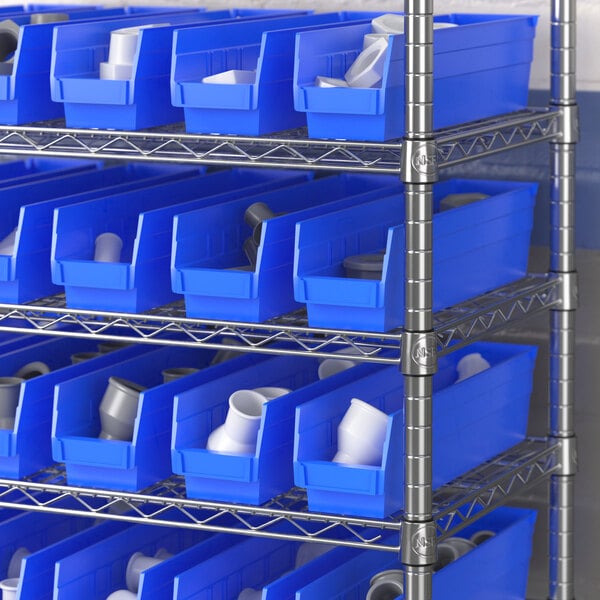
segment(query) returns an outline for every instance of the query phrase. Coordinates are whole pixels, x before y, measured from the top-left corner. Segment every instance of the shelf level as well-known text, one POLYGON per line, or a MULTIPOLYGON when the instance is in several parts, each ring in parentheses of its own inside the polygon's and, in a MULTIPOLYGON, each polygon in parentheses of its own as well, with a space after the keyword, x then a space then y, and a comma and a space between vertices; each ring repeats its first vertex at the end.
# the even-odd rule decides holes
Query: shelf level
MULTIPOLYGON (((0 507, 101 518, 147 524, 164 525, 240 534, 251 536, 326 543, 385 551, 400 552, 401 514, 387 519, 356 518, 309 512, 304 491, 297 487, 260 507, 186 499, 183 477, 174 476, 139 493, 119 492, 68 486, 63 466, 58 464, 23 481, 0 479, 0 507), (283 521, 292 527, 293 533, 281 533, 277 528, 283 521)), ((549 477, 558 468, 556 447, 541 439, 529 439, 434 493, 434 517, 440 538, 448 537, 513 497, 528 491, 549 477)))
MULTIPOLYGON (((136 132, 75 129, 66 128, 61 120, 22 126, 0 126, 0 153, 54 156, 89 157, 112 159, 138 159, 171 162, 290 168, 318 169, 400 174, 402 161, 402 140, 386 143, 374 143, 309 139, 305 130, 288 131, 276 136, 254 137, 186 134, 182 124, 136 132)), ((435 132, 438 167, 447 166, 540 141, 556 139, 560 109, 530 108, 522 111, 435 132)))
MULTIPOLYGON (((0 304, 0 330, 68 337, 78 337, 171 345, 229 349, 274 354, 328 356, 335 351, 338 357, 347 357, 357 361, 399 365, 401 356, 402 330, 387 333, 369 333, 308 327, 305 311, 300 311, 286 315, 265 323, 231 322, 186 318, 183 301, 141 314, 118 313, 73 309, 66 307, 64 294, 21 305, 0 304)), ((477 340, 488 334, 515 323, 554 306, 557 300, 554 292, 559 279, 543 275, 531 275, 509 285, 449 309, 439 312, 435 316, 435 330, 438 342, 438 352, 444 353, 477 340)))

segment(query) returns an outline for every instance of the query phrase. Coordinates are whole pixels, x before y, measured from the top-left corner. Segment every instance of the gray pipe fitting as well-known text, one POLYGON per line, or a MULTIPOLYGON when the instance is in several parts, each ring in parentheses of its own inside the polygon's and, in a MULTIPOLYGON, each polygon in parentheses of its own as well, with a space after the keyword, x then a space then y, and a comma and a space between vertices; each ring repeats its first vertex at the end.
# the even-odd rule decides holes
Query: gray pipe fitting
POLYGON ((404 572, 398 568, 381 572, 374 576, 371 580, 369 590, 365 600, 393 600, 404 593, 404 572))
POLYGON ((12 20, 6 19, 0 22, 0 59, 1 63, 0 74, 8 75, 12 74, 13 67, 11 55, 17 50, 20 28, 20 26, 12 20))

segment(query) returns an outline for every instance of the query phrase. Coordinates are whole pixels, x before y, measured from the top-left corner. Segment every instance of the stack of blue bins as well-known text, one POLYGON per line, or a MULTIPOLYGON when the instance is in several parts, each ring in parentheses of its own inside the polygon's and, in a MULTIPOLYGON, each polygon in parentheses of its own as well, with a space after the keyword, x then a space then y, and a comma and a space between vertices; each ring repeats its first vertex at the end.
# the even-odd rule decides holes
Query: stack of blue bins
POLYGON ((292 14, 306 14, 302 11, 293 11, 258 9, 234 9, 221 11, 200 11, 137 17, 132 19, 100 21, 55 27, 52 52, 51 85, 52 100, 63 104, 67 126, 133 130, 183 121, 183 111, 171 104, 169 80, 170 76, 172 39, 175 29, 206 23, 232 23, 242 19, 277 19, 292 14), (139 31, 131 79, 105 80, 99 78, 100 63, 107 60, 111 31, 123 28, 146 26, 154 24, 162 25, 139 31))
MULTIPOLYGON (((211 377, 213 370, 220 366, 209 367, 215 353, 209 350, 180 348, 167 346, 156 349, 126 348, 129 354, 108 365, 100 365, 94 370, 61 382, 56 389, 53 412, 52 453, 54 460, 65 463, 68 484, 119 490, 138 491, 172 475, 170 452, 171 426, 174 396, 204 377, 211 377), (146 388, 140 394, 131 441, 99 438, 101 427, 99 408, 110 377, 121 377, 146 388), (201 369, 196 373, 167 383, 163 382, 162 371, 173 367, 201 369)), ((235 368, 234 361, 223 364, 229 369, 235 368)))
POLYGON ((52 227, 54 212, 57 208, 105 196, 182 180, 196 176, 205 170, 196 168, 153 165, 121 165, 104 168, 101 162, 50 159, 8 163, 0 168, 7 177, 0 182, 3 203, 4 217, 0 226, 0 240, 14 232, 14 244, 0 255, 0 302, 21 303, 59 293, 63 289, 52 282, 50 264, 52 240, 52 227))
MULTIPOLYGON (((294 286, 296 301, 306 304, 310 326, 365 331, 387 331, 403 325, 404 313, 405 256, 404 197, 398 194, 303 221, 297 224, 294 266, 294 286), (343 265, 345 257, 384 252, 382 272, 372 279, 362 279, 347 273, 343 265)), ((537 184, 524 182, 463 180, 456 179, 438 183, 434 187, 433 242, 433 310, 437 311, 485 293, 523 277, 526 273, 537 184), (441 201, 450 194, 476 194, 488 196, 479 201, 447 210, 440 210, 441 201)))
POLYGON ((84 22, 128 17, 137 18, 146 14, 179 13, 181 9, 161 7, 120 7, 104 8, 95 6, 69 5, 32 5, 23 10, 12 12, 7 7, 0 15, 3 19, 9 19, 19 26, 19 31, 14 54, 11 62, 0 63, 0 124, 14 125, 65 117, 63 105, 52 101, 49 84, 50 70, 52 58, 52 39, 54 28, 58 22, 77 22, 76 27, 84 22), (31 23, 32 15, 46 12, 57 12, 64 17, 58 21, 45 23, 31 23))
POLYGON ((360 21, 374 17, 381 13, 346 12, 342 13, 324 13, 301 17, 176 30, 174 37, 171 82, 171 104, 184 108, 186 128, 188 132, 251 135, 259 135, 306 126, 306 115, 294 109, 293 81, 295 36, 300 31, 316 29, 328 31, 332 28, 349 21, 360 21), (222 82, 204 82, 203 78, 231 70, 245 71, 252 81, 222 82))
POLYGON ((52 282, 65 288, 67 305, 71 307, 113 311, 139 312, 175 301, 179 297, 171 290, 170 269, 173 217, 178 213, 224 202, 245 195, 283 187, 312 178, 312 174, 282 170, 233 169, 206 174, 201 174, 126 192, 96 195, 96 199, 59 207, 54 218, 51 262, 52 266, 52 282), (123 243, 119 262, 99 262, 94 260, 96 236, 106 232, 118 235, 123 243))
MULTIPOLYGON (((317 396, 297 408, 295 423, 294 464, 294 482, 307 490, 309 508, 315 511, 378 518, 386 517, 404 508, 404 470, 398 466, 405 464, 405 410, 403 398, 404 380, 395 367, 379 367, 362 364, 342 373, 356 373, 351 381, 339 380, 334 390, 317 396), (332 462, 338 448, 338 427, 353 398, 357 398, 386 413, 387 421, 381 464, 366 465, 332 462)), ((432 483, 434 490, 525 439, 536 354, 536 347, 478 342, 441 358, 433 382, 433 450, 432 483), (479 352, 491 367, 459 382, 456 367, 461 357, 479 352)))
MULTIPOLYGON (((453 14, 435 17, 434 22, 451 23, 458 26, 434 31, 434 74, 433 122, 436 129, 517 110, 527 105, 530 67, 533 55, 533 42, 537 17, 520 15, 453 14)), ((296 110, 306 112, 309 136, 319 138, 383 141, 401 137, 404 133, 404 110, 405 94, 404 35, 390 35, 384 63, 381 83, 375 87, 320 87, 315 84, 316 76, 323 76, 341 79, 363 49, 363 37, 372 31, 371 24, 351 24, 334 30, 300 32, 296 42, 294 85, 296 110)))
POLYGON ((184 295, 187 316, 260 322, 302 307, 294 298, 293 277, 295 227, 297 222, 354 206, 401 191, 402 187, 395 176, 344 174, 304 182, 282 189, 256 194, 249 193, 237 199, 177 215, 174 220, 173 246, 171 257, 172 288, 174 292, 184 295), (244 250, 244 243, 254 232, 244 221, 245 211, 256 202, 266 204, 275 215, 261 224, 255 265, 250 264, 244 250), (224 237, 229 241, 223 245, 224 237))

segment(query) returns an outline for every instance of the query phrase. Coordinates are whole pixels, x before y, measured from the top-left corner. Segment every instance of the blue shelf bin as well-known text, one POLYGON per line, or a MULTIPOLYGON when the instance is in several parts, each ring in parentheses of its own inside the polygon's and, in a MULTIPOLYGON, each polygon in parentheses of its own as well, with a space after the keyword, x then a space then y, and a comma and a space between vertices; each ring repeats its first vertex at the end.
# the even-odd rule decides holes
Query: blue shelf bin
MULTIPOLYGON (((89 600, 104 600, 113 592, 119 589, 127 589, 125 576, 127 564, 132 554, 139 551, 148 556, 154 556, 157 551, 164 548, 169 554, 177 554, 204 540, 208 539, 212 536, 205 532, 188 529, 158 527, 150 525, 135 525, 60 559, 56 562, 53 600, 65 600, 85 598, 89 600)), ((153 598, 167 598, 155 593, 144 585, 144 580, 157 566, 141 574, 137 598, 141 600, 153 598)), ((164 562, 169 562, 174 559, 168 559, 164 562)))
MULTIPOLYGON (((202 598, 218 598, 222 600, 236 600, 241 591, 246 588, 262 590, 262 600, 294 600, 296 590, 325 574, 331 569, 339 566, 350 556, 360 553, 356 550, 338 549, 332 550, 297 569, 295 565, 298 550, 302 544, 278 539, 246 539, 211 556, 205 555, 202 561, 187 570, 181 572, 176 576, 173 596, 173 600, 196 600, 202 598)), ((327 595, 313 596, 313 600, 317 598, 330 600, 327 595)), ((290 528, 281 531, 294 534, 290 528)))
POLYGON ((54 210, 59 207, 138 188, 143 188, 192 177, 204 171, 197 168, 131 164, 103 169, 91 170, 58 176, 23 185, 0 188, 3 202, 4 218, 0 227, 0 240, 16 227, 16 238, 12 254, 0 254, 0 302, 21 303, 62 292, 62 288, 52 283, 51 270, 52 227, 54 210))
MULTIPOLYGON (((433 574, 432 600, 525 600, 534 529, 537 514, 534 510, 505 507, 496 510, 460 532, 458 536, 468 538, 475 532, 485 530, 495 531, 496 535, 433 574)), ((295 600, 310 600, 325 598, 329 600, 354 600, 365 597, 369 589, 371 577, 384 570, 403 568, 397 558, 378 551, 363 551, 339 567, 333 569, 322 577, 297 591, 295 600)), ((404 594, 395 599, 404 600, 404 594)))
POLYGON ((174 292, 185 295, 186 315, 194 317, 241 320, 259 322, 301 307, 294 299, 293 281, 294 231, 298 221, 398 192, 402 188, 396 177, 376 175, 345 175, 328 177, 257 195, 247 195, 234 201, 218 204, 177 215, 174 221, 173 247, 171 257, 171 284, 174 292), (243 248, 244 242, 253 232, 244 222, 244 213, 249 206, 257 201, 264 202, 279 216, 265 221, 262 225, 255 270, 242 270, 235 268, 249 264, 243 248), (225 248, 221 239, 227 235, 228 243, 225 248), (198 245, 198 239, 207 241, 198 245))
POLYGON ((244 194, 283 187, 311 178, 312 174, 288 171, 239 169, 233 169, 145 188, 59 208, 54 219, 51 261, 53 283, 65 287, 67 303, 69 307, 138 312, 174 301, 178 298, 171 289, 170 268, 173 217, 178 213, 236 198, 244 194), (104 263, 93 261, 95 238, 106 230, 115 233, 124 241, 120 263, 104 263))
MULTIPOLYGON (((18 595, 19 600, 53 600, 55 563, 83 549, 131 527, 130 523, 108 520, 99 524, 81 531, 40 549, 23 559, 21 570, 21 578, 18 595)), ((92 519, 87 519, 89 525, 93 523, 92 519)))
MULTIPOLYGON (((24 547, 30 552, 34 553, 48 546, 52 545, 89 527, 93 523, 89 518, 77 518, 60 514, 45 514, 38 512, 36 513, 23 513, 0 522, 0 579, 6 579, 10 560, 17 549, 24 547)), ((25 600, 26 596, 22 594, 23 580, 20 580, 17 596, 20 600, 25 600)), ((24 562, 21 562, 21 576, 24 572, 24 562)))
MULTIPOLYGON (((163 347, 111 365, 61 383, 56 389, 52 438, 52 453, 55 460, 66 464, 67 478, 70 485, 80 485, 118 490, 137 491, 171 475, 170 439, 174 396, 206 377, 211 378, 218 366, 207 368, 214 354, 212 350, 163 347), (110 376, 124 377, 146 387, 140 396, 132 441, 109 440, 99 439, 100 427, 99 406, 110 376), (172 367, 193 367, 203 369, 197 373, 163 385, 161 370, 172 367)), ((223 364, 225 371, 235 368, 235 360, 223 364)))
POLYGON ((214 500, 260 504, 293 486, 293 455, 295 410, 297 406, 323 394, 333 393, 337 386, 354 382, 363 372, 362 366, 350 369, 334 377, 319 380, 317 372, 319 363, 316 359, 302 360, 292 357, 269 358, 254 356, 246 356, 235 359, 236 370, 226 372, 211 369, 205 380, 176 395, 173 414, 172 463, 173 472, 185 475, 187 497, 214 500), (249 389, 266 386, 285 387, 293 392, 265 403, 258 434, 255 454, 221 454, 205 449, 209 434, 224 422, 230 394, 239 389, 249 389))
POLYGON ((15 421, 14 429, 0 429, 0 477, 18 479, 31 474, 52 464, 51 435, 54 387, 59 383, 113 363, 124 358, 138 355, 139 351, 131 347, 71 366, 71 355, 78 352, 96 351, 95 341, 60 338, 41 341, 33 336, 28 336, 27 345, 19 347, 10 347, 0 357, 3 375, 12 376, 23 366, 35 361, 43 361, 50 369, 49 373, 24 381, 21 386, 15 421))
MULTIPOLYGON (((10 19, 20 25, 18 44, 12 65, 12 72, 0 74, 0 123, 7 125, 14 125, 60 118, 64 118, 64 105, 52 101, 49 83, 52 54, 52 35, 58 22, 30 25, 30 15, 34 12, 48 12, 47 6, 44 11, 32 10, 1 16, 10 19)), ((54 6, 54 10, 69 15, 69 23, 76 22, 80 23, 106 19, 138 18, 145 15, 157 15, 163 13, 185 14, 181 10, 158 7, 117 7, 111 8, 79 6, 54 6)))
MULTIPOLYGON (((531 16, 453 14, 435 17, 434 21, 455 23, 458 27, 434 30, 434 128, 441 128, 516 110, 527 106, 529 77, 537 17, 531 16)), ((358 24, 332 30, 303 32, 297 36, 294 84, 296 110, 306 112, 310 137, 380 141, 401 137, 404 133, 404 35, 391 35, 386 55, 381 86, 374 88, 321 88, 314 84, 316 76, 342 78, 363 48, 363 35, 371 32, 371 24, 358 24)))
MULTIPOLYGON (((307 305, 309 322, 311 326, 368 331, 386 331, 402 326, 404 317, 405 237, 403 196, 397 195, 301 222, 297 225, 294 276, 295 299, 307 305), (343 266, 344 258, 357 254, 376 253, 385 249, 381 279, 369 280, 346 277, 343 266)), ((525 276, 537 184, 519 182, 463 180, 456 179, 436 184, 434 188, 433 243, 433 309, 437 311, 489 291, 525 276), (439 212, 440 201, 449 193, 487 193, 489 198, 461 207, 439 212)))
MULTIPOLYGON (((404 426, 403 381, 401 374, 393 367, 378 369, 347 386, 339 385, 334 392, 321 395, 297 408, 295 428, 294 484, 307 489, 310 510, 369 517, 385 517, 402 509, 404 504, 404 472, 396 467, 404 463, 404 426), (358 398, 388 413, 388 422, 381 466, 349 465, 331 462, 337 448, 337 429, 349 405, 351 398, 358 398)), ((440 359, 439 372, 434 376, 433 487, 437 488, 518 443, 525 437, 536 352, 536 347, 503 344, 482 343, 471 345, 440 359), (456 364, 464 355, 479 351, 492 367, 456 384, 456 364)))
POLYGON ((0 188, 4 194, 3 188, 48 180, 58 177, 62 177, 78 173, 87 172, 102 168, 103 162, 99 161, 95 161, 71 159, 47 159, 31 158, 23 160, 13 161, 0 164, 0 188))
POLYGON ((228 10, 161 15, 139 16, 133 19, 102 21, 55 27, 52 52, 51 78, 51 97, 54 102, 63 103, 66 121, 69 127, 85 127, 133 130, 183 121, 183 109, 171 105, 169 84, 173 33, 176 29, 206 23, 233 23, 241 19, 277 19, 294 14, 305 14, 305 11, 295 11, 256 9, 233 9, 228 10), (138 48, 134 59, 132 79, 128 80, 99 80, 100 63, 107 60, 111 31, 119 28, 152 24, 153 23, 169 23, 163 27, 140 30, 138 48))
POLYGON ((272 21, 238 23, 217 26, 189 28, 176 31, 174 36, 171 81, 171 103, 184 109, 187 132, 251 135, 259 135, 306 126, 306 114, 294 110, 293 83, 295 37, 297 32, 305 29, 333 27, 342 22, 371 18, 381 13, 342 12, 310 15, 272 21), (255 82, 231 84, 203 83, 202 78, 232 69, 256 71, 255 82))

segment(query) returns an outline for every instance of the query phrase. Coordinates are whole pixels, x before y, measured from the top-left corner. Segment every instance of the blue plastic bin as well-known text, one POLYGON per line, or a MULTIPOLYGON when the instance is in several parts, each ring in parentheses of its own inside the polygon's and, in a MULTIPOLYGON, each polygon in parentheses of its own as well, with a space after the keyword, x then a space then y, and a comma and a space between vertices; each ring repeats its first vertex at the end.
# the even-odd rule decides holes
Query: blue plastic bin
MULTIPOLYGON (((52 35, 57 22, 43 24, 29 25, 31 13, 48 12, 47 6, 44 11, 32 10, 1 16, 5 18, 9 18, 21 26, 17 49, 14 55, 11 72, 4 71, 0 76, 0 124, 13 125, 60 118, 64 118, 64 108, 62 103, 52 102, 49 83, 52 54, 52 35)), ((131 17, 135 18, 145 14, 183 13, 176 8, 168 9, 164 7, 122 7, 104 8, 92 6, 65 6, 54 7, 54 11, 69 14, 68 22, 85 22, 102 19, 131 17)), ((193 12, 190 7, 187 12, 193 12)))
MULTIPOLYGON (((45 514, 39 513, 22 513, 0 523, 0 579, 6 579, 10 560, 17 549, 24 548, 33 553, 88 528, 93 523, 90 519, 67 516, 60 514, 45 514)), ((18 589, 17 596, 20 600, 25 600, 25 596, 18 589)), ((21 576, 24 572, 24 563, 21 562, 21 576)), ((23 579, 19 583, 19 588, 23 586, 23 579)))
MULTIPOLYGON (((405 236, 403 196, 397 195, 301 222, 297 225, 294 276, 295 299, 307 305, 309 322, 311 326, 372 331, 385 331, 402 326, 404 319, 405 236), (381 279, 368 280, 344 276, 343 259, 358 254, 377 253, 385 249, 381 279)), ((433 248, 433 310, 439 310, 484 293, 524 276, 526 272, 537 184, 502 181, 450 180, 434 185, 433 248), (474 192, 488 194, 489 198, 461 207, 439 213, 439 203, 447 194, 474 192)))
POLYGON ((0 189, 8 187, 47 180, 77 173, 88 172, 93 170, 102 168, 104 162, 98 161, 72 159, 47 159, 31 158, 29 159, 0 163, 0 189))
POLYGON ((0 239, 16 227, 16 239, 12 254, 0 254, 0 302, 21 303, 58 293, 62 290, 51 281, 51 264, 52 226, 54 210, 58 207, 134 189, 154 186, 165 182, 182 180, 203 173, 203 168, 140 165, 133 164, 113 167, 101 170, 86 171, 1 189, 4 213, 4 219, 0 228, 0 239))
MULTIPOLYGON (((249 588, 262 591, 262 600, 293 600, 295 591, 326 572, 325 565, 330 569, 340 565, 339 557, 334 556, 335 549, 311 563, 321 563, 316 567, 310 563, 295 570, 296 557, 301 543, 275 539, 246 539, 212 556, 206 556, 202 562, 186 571, 180 572, 175 578, 174 600, 195 600, 219 598, 221 600, 236 600, 243 589, 249 588)), ((357 551, 341 553, 344 558, 357 551)), ((312 600, 328 598, 327 596, 314 596, 312 600)))
MULTIPOLYGON (((48 545, 34 552, 22 560, 21 579, 19 586, 19 600, 53 600, 55 566, 56 562, 106 538, 131 527, 129 523, 121 521, 106 521, 69 536, 53 544, 48 545)), ((90 519, 87 519, 90 525, 94 522, 90 519)))
POLYGON ((173 47, 173 60, 171 76, 171 100, 173 105, 184 108, 186 127, 188 132, 252 135, 260 135, 307 125, 305 114, 294 109, 293 82, 295 35, 304 29, 336 26, 340 22, 372 18, 380 13, 343 12, 318 14, 273 21, 262 21, 183 29, 175 32, 173 47), (222 84, 202 82, 202 78, 233 69, 255 71, 255 83, 222 84))
MULTIPOLYGON (((533 510, 502 507, 483 517, 474 524, 459 532, 457 536, 468 538, 477 531, 488 530, 496 532, 495 536, 489 539, 434 574, 432 596, 433 600, 525 600, 534 529, 537 513, 533 510)), ((371 577, 385 569, 403 569, 396 556, 376 551, 364 551, 310 584, 297 591, 295 600, 313 600, 317 599, 338 600, 356 600, 365 598, 371 577)), ((395 600, 405 599, 403 594, 395 600)))
MULTIPOLYGON (((434 35, 434 128, 441 128, 516 110, 527 105, 530 67, 537 16, 454 14, 435 17, 435 21, 454 22, 458 27, 435 30, 434 35)), ((342 78, 363 48, 363 36, 372 31, 370 24, 359 24, 333 30, 302 32, 297 37, 294 81, 296 110, 306 112, 310 137, 380 141, 401 137, 404 133, 404 35, 394 35, 389 38, 381 85, 374 88, 320 88, 314 84, 316 76, 342 78)))
MULTIPOLYGON (((295 428, 294 477, 296 485, 307 489, 310 510, 362 516, 385 517, 402 509, 404 504, 404 471, 397 466, 404 464, 404 427, 403 378, 395 367, 378 368, 350 385, 340 386, 333 392, 320 395, 297 409, 295 428), (349 465, 331 462, 337 448, 337 428, 353 398, 358 398, 389 414, 381 466, 349 465)), ((525 437, 536 352, 536 347, 504 344, 481 343, 468 346, 440 359, 438 371, 434 378, 433 415, 433 487, 437 488, 518 443, 525 437), (479 351, 492 367, 456 384, 456 364, 464 355, 479 351)))
POLYGON ((320 381, 317 376, 319 361, 289 357, 268 358, 255 356, 243 356, 235 360, 236 370, 227 372, 210 369, 205 380, 176 395, 173 416, 172 460, 173 472, 185 475, 187 497, 255 504, 259 504, 291 488, 293 483, 293 455, 295 410, 297 406, 321 395, 334 393, 337 386, 350 385, 364 372, 360 366, 320 381), (251 389, 264 386, 285 387, 293 392, 265 403, 258 434, 255 454, 223 454, 206 450, 207 439, 211 432, 225 421, 230 394, 239 389, 251 389))
POLYGON ((65 117, 68 126, 133 130, 183 121, 183 109, 171 105, 169 84, 173 33, 175 29, 205 23, 233 23, 240 19, 276 19, 306 12, 263 9, 233 9, 229 10, 177 14, 140 17, 134 19, 59 26, 55 28, 51 72, 51 96, 53 101, 64 103, 65 117), (128 80, 99 80, 100 62, 107 61, 111 31, 119 28, 151 24, 152 23, 169 23, 163 27, 140 30, 137 51, 134 58, 132 79, 128 80))
POLYGON ((52 262, 52 282, 65 286, 67 304, 72 307, 133 312, 138 312, 174 301, 178 297, 171 291, 170 264, 173 216, 178 213, 265 190, 284 187, 313 177, 310 173, 271 170, 233 169, 138 190, 62 207, 56 211, 53 230, 52 262), (123 241, 121 261, 114 264, 93 261, 95 238, 106 231, 118 234, 123 241))
MULTIPOLYGON (((105 367, 63 382, 56 388, 52 437, 52 451, 54 460, 65 463, 69 484, 133 491, 139 490, 171 475, 170 440, 174 396, 206 377, 210 378, 219 366, 206 369, 214 355, 214 350, 163 347, 105 367), (110 376, 122 377, 147 387, 140 395, 132 441, 106 440, 97 438, 100 431, 99 407, 110 376), (172 367, 193 367, 204 369, 194 374, 163 385, 161 371, 172 367)), ((236 361, 227 361, 220 370, 227 372, 235 367, 236 361)))
MULTIPOLYGON (((164 548, 169 554, 175 554, 210 537, 206 532, 180 528, 167 528, 148 525, 136 525, 97 542, 56 561, 54 592, 53 600, 70 600, 74 599, 105 600, 114 590, 127 588, 125 577, 127 564, 133 552, 141 552, 148 556, 154 556, 157 551, 164 548)), ((144 578, 153 568, 141 575, 137 598, 141 600, 153 598, 165 598, 165 595, 153 594, 153 590, 145 589, 144 578)))
POLYGON ((259 322, 301 307, 294 299, 293 281, 294 233, 296 222, 302 220, 397 192, 403 188, 394 176, 368 175, 342 175, 319 179, 259 195, 248 195, 235 200, 175 216, 171 269, 173 291, 185 294, 187 316, 220 319, 244 320, 259 322), (249 206, 259 201, 267 204, 278 216, 262 223, 255 270, 241 270, 237 267, 250 265, 243 249, 245 239, 252 235, 252 230, 244 221, 244 213, 249 206), (227 245, 223 245, 223 236, 227 236, 227 245), (198 239, 202 239, 204 244, 198 244, 198 239))
POLYGON ((51 441, 52 412, 54 389, 56 384, 119 361, 125 358, 140 355, 144 350, 134 347, 130 347, 75 365, 71 365, 71 355, 78 352, 96 351, 96 343, 92 340, 84 340, 60 338, 40 340, 34 336, 28 336, 27 345, 7 347, 0 357, 3 376, 13 376, 21 367, 35 361, 43 361, 50 369, 50 373, 24 381, 21 385, 19 402, 17 408, 14 430, 0 429, 0 477, 14 478, 18 479, 33 473, 52 464, 51 441))

